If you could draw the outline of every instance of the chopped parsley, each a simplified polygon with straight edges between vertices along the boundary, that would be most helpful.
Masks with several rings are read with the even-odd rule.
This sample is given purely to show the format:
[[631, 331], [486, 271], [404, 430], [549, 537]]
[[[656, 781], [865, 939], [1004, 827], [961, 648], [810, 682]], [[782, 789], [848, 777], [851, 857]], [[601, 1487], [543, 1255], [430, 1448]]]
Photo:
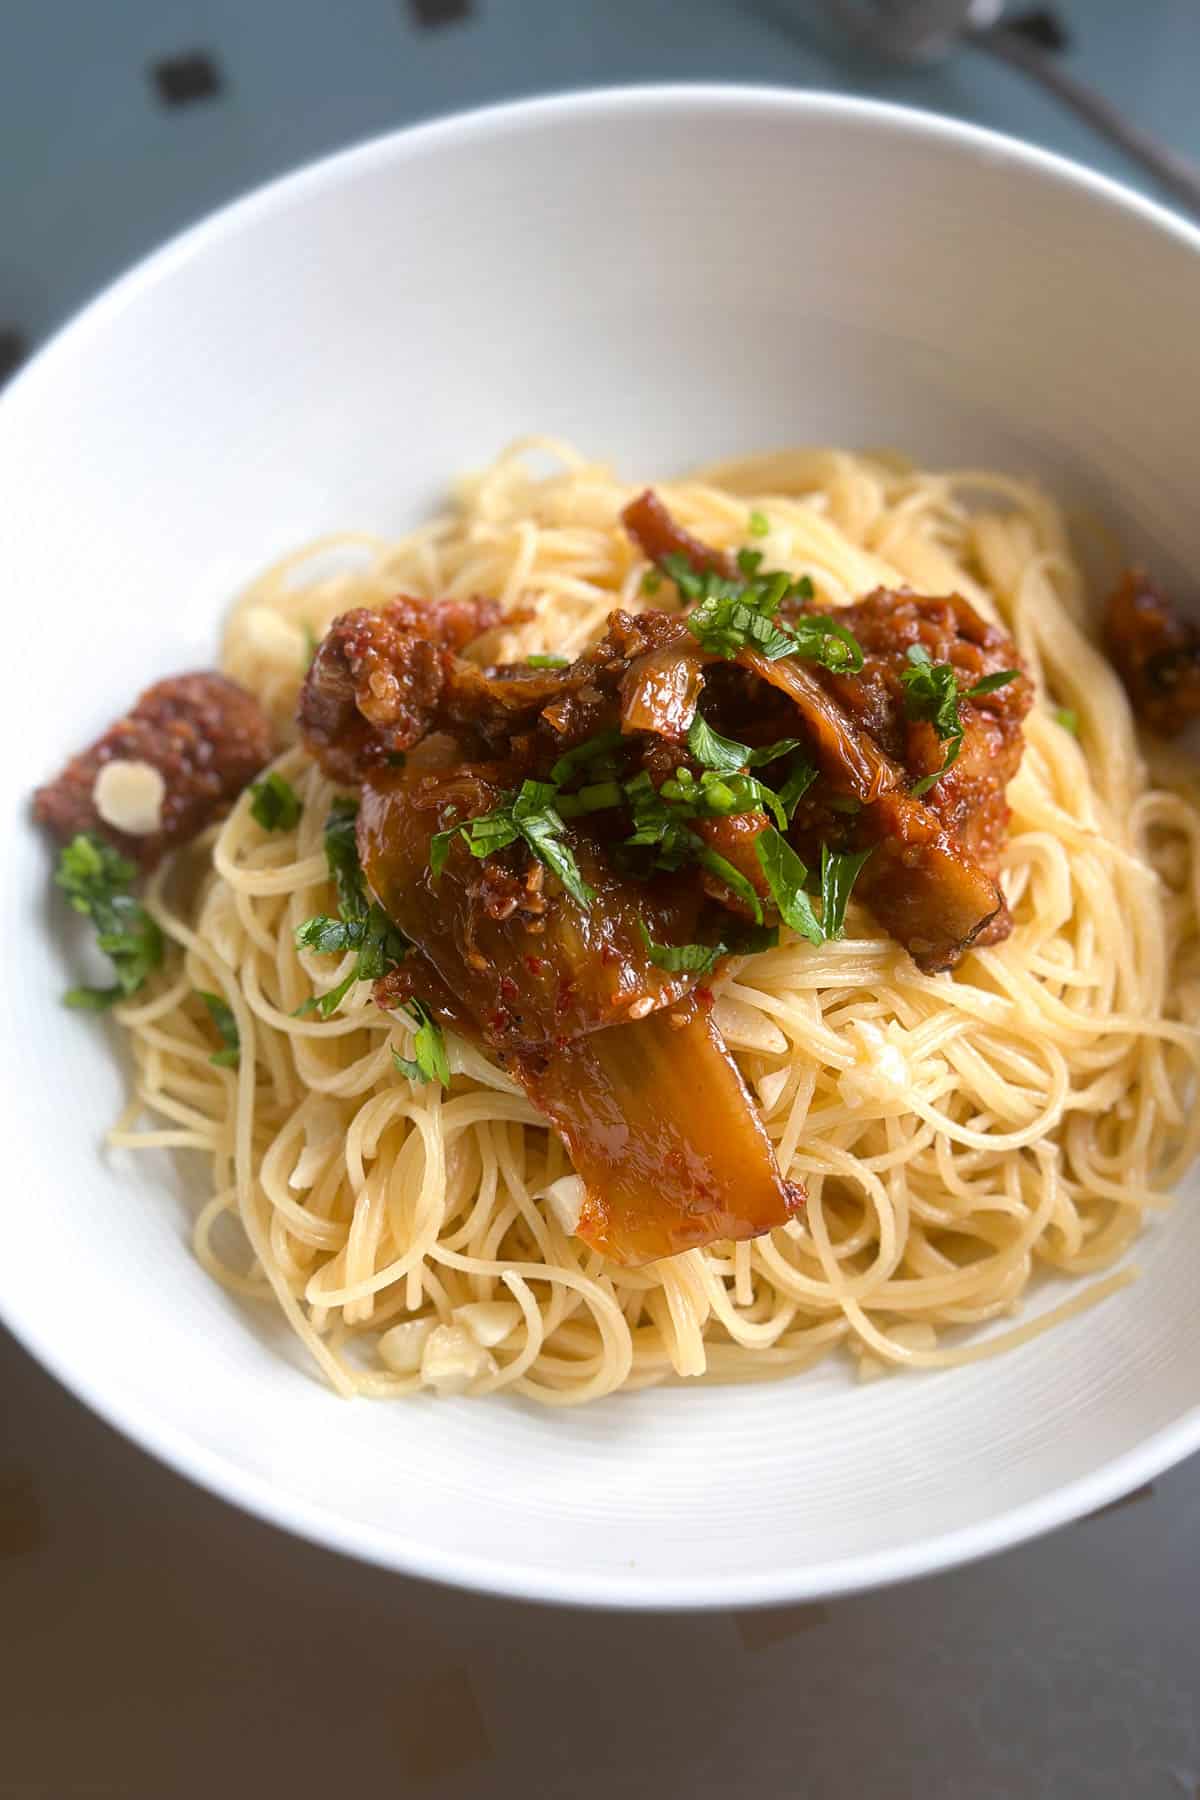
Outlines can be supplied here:
[[767, 516], [762, 511], [755, 509], [749, 513], [748, 528], [749, 534], [754, 537], [765, 537], [770, 532], [770, 522]]
[[725, 737], [715, 731], [698, 711], [693, 716], [687, 739], [690, 752], [704, 768], [723, 774], [733, 774], [749, 768], [763, 766], [779, 759], [801, 746], [799, 738], [784, 739], [756, 749]]
[[844, 932], [846, 906], [855, 882], [862, 868], [873, 852], [873, 846], [856, 853], [832, 852], [827, 844], [822, 848], [821, 881], [822, 913], [822, 928], [826, 940], [840, 939]]
[[569, 666], [571, 659], [562, 655], [546, 653], [532, 653], [527, 656], [526, 661], [528, 666], [532, 669], [561, 669]]
[[647, 772], [643, 770], [623, 785], [626, 801], [632, 813], [634, 831], [625, 841], [626, 847], [654, 849], [653, 864], [657, 869], [677, 870], [690, 856], [694, 848], [702, 842], [687, 827], [683, 813], [663, 800]]
[[699, 865], [731, 889], [749, 908], [755, 923], [761, 926], [763, 922], [762, 908], [758, 894], [750, 880], [731, 864], [697, 837], [693, 837], [694, 856]]
[[98, 947], [112, 962], [117, 981], [109, 988], [75, 987], [64, 995], [65, 1004], [76, 1010], [102, 1011], [139, 990], [152, 969], [162, 963], [163, 939], [159, 927], [128, 890], [137, 876], [136, 866], [96, 835], [79, 833], [60, 852], [54, 880], [65, 892], [73, 909], [90, 918], [96, 930]]
[[1078, 716], [1074, 709], [1067, 708], [1057, 708], [1055, 714], [1056, 722], [1065, 730], [1074, 735], [1078, 736]]
[[414, 1041], [414, 1058], [406, 1059], [393, 1049], [392, 1058], [397, 1069], [411, 1080], [423, 1083], [436, 1079], [444, 1089], [449, 1087], [450, 1074], [444, 1037], [440, 1026], [422, 1002], [414, 999], [408, 1005], [416, 1026]]
[[784, 783], [777, 791], [777, 798], [788, 820], [792, 818], [801, 799], [817, 778], [818, 770], [803, 755], [797, 754], [792, 756]]
[[288, 830], [296, 827], [302, 812], [302, 804], [292, 785], [273, 770], [263, 780], [252, 783], [250, 789], [252, 800], [250, 808], [251, 815], [265, 831]]
[[965, 690], [960, 689], [956, 669], [949, 663], [934, 663], [923, 645], [909, 646], [906, 655], [909, 665], [900, 675], [905, 689], [905, 712], [909, 720], [929, 722], [938, 736], [947, 746], [943, 763], [939, 769], [917, 781], [910, 791], [915, 798], [921, 796], [952, 768], [961, 753], [964, 730], [959, 714], [959, 700], [992, 692], [1018, 678], [1019, 670], [998, 670]]
[[357, 800], [339, 796], [332, 803], [324, 831], [324, 845], [328, 871], [336, 889], [340, 916], [344, 919], [364, 916], [369, 908], [356, 842]]
[[689, 728], [687, 741], [690, 752], [704, 768], [724, 774], [735, 773], [749, 766], [751, 755], [749, 748], [716, 732], [696, 710]]
[[611, 761], [612, 754], [628, 742], [619, 728], [614, 727], [586, 740], [567, 752], [555, 762], [550, 772], [550, 779], [556, 786], [563, 786], [584, 769], [598, 763]]
[[240, 1038], [237, 1024], [232, 1010], [220, 995], [197, 989], [198, 997], [203, 1001], [222, 1040], [223, 1047], [210, 1056], [209, 1060], [214, 1066], [236, 1068], [240, 1059]]
[[854, 673], [863, 667], [863, 651], [853, 635], [829, 615], [802, 614], [789, 624], [777, 623], [776, 615], [784, 601], [809, 601], [815, 592], [808, 576], [793, 578], [785, 572], [762, 573], [762, 552], [745, 550], [738, 552], [738, 577], [725, 577], [713, 570], [696, 571], [683, 554], [674, 551], [663, 558], [662, 567], [692, 607], [685, 622], [705, 650], [730, 660], [747, 648], [773, 661], [794, 654], [840, 672]]
[[316, 1012], [322, 1020], [331, 1017], [357, 981], [375, 981], [402, 962], [408, 947], [404, 937], [380, 906], [369, 898], [358, 857], [355, 830], [358, 802], [340, 797], [333, 802], [324, 830], [327, 865], [338, 896], [338, 916], [314, 915], [295, 930], [296, 947], [322, 954], [356, 953], [355, 963], [349, 974], [330, 991], [320, 996], [311, 996], [296, 1009], [296, 1017]]
[[305, 645], [304, 661], [303, 665], [306, 671], [310, 668], [315, 657], [318, 645], [318, 639], [310, 623], [304, 620], [302, 627]]
[[642, 578], [641, 585], [641, 590], [644, 595], [652, 597], [661, 589], [663, 576], [657, 569], [651, 569], [646, 571]]
[[526, 779], [518, 790], [508, 796], [491, 813], [474, 818], [436, 834], [430, 844], [430, 868], [435, 880], [441, 875], [454, 837], [462, 836], [473, 856], [483, 859], [521, 839], [533, 855], [556, 875], [569, 895], [581, 906], [588, 907], [596, 895], [583, 879], [571, 847], [564, 836], [564, 822], [556, 806], [558, 783]]
[[659, 791], [663, 798], [682, 807], [686, 817], [723, 817], [761, 810], [770, 812], [781, 827], [786, 826], [787, 818], [775, 793], [755, 777], [743, 772], [724, 774], [712, 769], [704, 769], [698, 782], [687, 765], [682, 765], [663, 783]]
[[669, 973], [707, 974], [712, 972], [721, 958], [730, 953], [723, 942], [710, 946], [697, 943], [678, 945], [667, 945], [653, 941], [644, 923], [638, 921], [648, 957], [651, 963]]
[[775, 904], [781, 917], [788, 926], [814, 944], [821, 944], [825, 935], [821, 922], [817, 919], [805, 887], [808, 872], [805, 864], [778, 830], [768, 829], [755, 838], [755, 851]]

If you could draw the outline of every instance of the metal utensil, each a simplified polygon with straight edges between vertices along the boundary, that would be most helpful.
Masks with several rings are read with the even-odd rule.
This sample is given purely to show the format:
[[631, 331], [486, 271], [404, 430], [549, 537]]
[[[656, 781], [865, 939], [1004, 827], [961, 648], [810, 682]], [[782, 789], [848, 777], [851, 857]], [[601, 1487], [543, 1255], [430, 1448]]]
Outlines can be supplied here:
[[[1033, 40], [1027, 21], [1005, 20], [1003, 0], [827, 0], [829, 10], [860, 48], [890, 61], [908, 64], [936, 62], [949, 55], [961, 44], [990, 54], [1034, 80], [1151, 173], [1194, 216], [1200, 217], [1200, 164], [1167, 145], [1153, 133], [1127, 120], [1120, 108], [1092, 86], [1067, 71], [1055, 59], [1054, 51]], [[1054, 38], [1052, 18], [1039, 19], [1043, 41]]]

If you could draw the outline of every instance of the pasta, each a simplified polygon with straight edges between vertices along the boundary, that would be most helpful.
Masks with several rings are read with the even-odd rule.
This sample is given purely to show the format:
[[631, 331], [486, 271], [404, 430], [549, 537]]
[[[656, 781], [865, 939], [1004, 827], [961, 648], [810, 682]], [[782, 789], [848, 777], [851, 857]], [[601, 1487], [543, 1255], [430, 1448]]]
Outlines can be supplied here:
[[[1004, 621], [1037, 683], [1001, 878], [1016, 924], [1007, 942], [970, 953], [953, 975], [925, 975], [852, 899], [845, 939], [816, 946], [797, 938], [736, 962], [716, 983], [715, 1017], [760, 1107], [782, 1171], [808, 1188], [803, 1214], [766, 1236], [628, 1269], [609, 1264], [569, 1231], [579, 1185], [562, 1146], [509, 1075], [451, 1033], [449, 1090], [399, 1077], [391, 1054], [411, 1055], [412, 1024], [378, 1009], [362, 982], [329, 1020], [295, 1014], [309, 994], [329, 991], [353, 966], [296, 949], [296, 926], [330, 904], [321, 829], [336, 791], [296, 741], [273, 764], [304, 802], [295, 828], [265, 833], [243, 795], [226, 821], [152, 877], [144, 903], [178, 951], [152, 985], [116, 1010], [136, 1060], [135, 1092], [111, 1142], [199, 1150], [211, 1169], [211, 1197], [195, 1222], [196, 1255], [231, 1290], [277, 1305], [337, 1391], [390, 1397], [415, 1391], [513, 1393], [558, 1406], [682, 1377], [737, 1381], [790, 1374], [838, 1352], [863, 1376], [963, 1362], [1007, 1347], [1130, 1278], [1116, 1265], [1200, 1149], [1194, 1098], [1200, 970], [1200, 814], [1194, 780], [1181, 758], [1145, 762], [1119, 682], [1089, 636], [1085, 584], [1057, 508], [1034, 487], [996, 474], [919, 472], [895, 458], [830, 451], [774, 454], [722, 465], [657, 489], [681, 523], [715, 547], [743, 545], [753, 513], [767, 567], [807, 574], [830, 609], [881, 584], [963, 594], [986, 618]], [[495, 660], [584, 649], [616, 606], [639, 610], [646, 567], [618, 521], [634, 490], [559, 443], [531, 439], [459, 487], [453, 508], [395, 544], [360, 535], [325, 540], [269, 570], [235, 606], [221, 663], [289, 731], [310, 644], [338, 613], [394, 595], [489, 595], [532, 616], [497, 628], [485, 647]], [[218, 1068], [198, 990], [222, 996], [237, 1023], [241, 1065]], [[1039, 1276], [1080, 1277], [1075, 1295], [1049, 1312], [1034, 1301]]]

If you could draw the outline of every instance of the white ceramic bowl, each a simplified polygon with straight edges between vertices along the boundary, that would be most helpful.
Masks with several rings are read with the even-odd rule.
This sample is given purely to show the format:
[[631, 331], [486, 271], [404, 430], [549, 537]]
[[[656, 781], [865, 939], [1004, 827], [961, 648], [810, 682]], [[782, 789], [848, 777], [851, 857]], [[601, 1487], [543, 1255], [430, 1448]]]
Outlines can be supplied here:
[[395, 530], [422, 516], [452, 473], [531, 429], [563, 434], [641, 479], [734, 452], [801, 441], [901, 445], [922, 459], [1032, 469], [1095, 508], [1168, 575], [1200, 562], [1194, 407], [1200, 388], [1200, 236], [1169, 215], [1077, 168], [977, 130], [843, 98], [768, 91], [679, 88], [579, 95], [471, 114], [370, 143], [268, 187], [185, 235], [107, 292], [22, 373], [0, 403], [0, 562], [9, 622], [1, 777], [11, 829], [0, 928], [6, 967], [0, 1115], [4, 1146], [0, 1312], [32, 1351], [98, 1412], [182, 1472], [280, 1525], [387, 1566], [510, 1594], [621, 1605], [747, 1604], [822, 1595], [931, 1570], [1017, 1541], [1112, 1499], [1200, 1444], [1200, 1213], [1194, 1192], [1138, 1246], [1142, 1280], [1052, 1335], [979, 1367], [858, 1387], [836, 1366], [769, 1387], [663, 1390], [557, 1414], [510, 1402], [342, 1403], [321, 1387], [273, 1320], [218, 1291], [188, 1254], [185, 1185], [171, 1162], [102, 1157], [98, 1140], [121, 1101], [124, 1081], [104, 1026], [62, 1011], [63, 945], [50, 915], [47, 850], [25, 823], [28, 791], [154, 676], [212, 659], [221, 611], [242, 580], [281, 549], [338, 525]]

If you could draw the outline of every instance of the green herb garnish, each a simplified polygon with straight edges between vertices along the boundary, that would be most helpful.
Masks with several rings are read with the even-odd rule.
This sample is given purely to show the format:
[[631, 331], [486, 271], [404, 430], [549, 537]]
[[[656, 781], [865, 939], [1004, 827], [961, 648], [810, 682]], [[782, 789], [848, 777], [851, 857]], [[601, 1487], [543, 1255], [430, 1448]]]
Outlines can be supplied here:
[[306, 671], [310, 668], [315, 657], [318, 645], [318, 640], [312, 626], [305, 620], [302, 626], [305, 644], [304, 667]]
[[569, 750], [555, 762], [550, 772], [550, 780], [558, 786], [563, 786], [584, 768], [610, 757], [612, 753], [627, 742], [619, 728], [613, 728], [600, 733]]
[[564, 835], [564, 820], [556, 809], [557, 781], [546, 782], [527, 779], [516, 792], [505, 797], [491, 813], [476, 817], [435, 835], [430, 844], [430, 866], [435, 882], [442, 872], [454, 836], [461, 835], [473, 856], [483, 859], [521, 839], [535, 858], [552, 871], [579, 906], [588, 907], [595, 898], [594, 891], [584, 881], [573, 852]]
[[281, 775], [273, 771], [262, 780], [251, 784], [250, 791], [253, 797], [250, 808], [251, 816], [265, 831], [286, 830], [296, 827], [302, 812], [302, 804], [293, 787]]
[[909, 646], [906, 655], [910, 666], [900, 674], [905, 688], [905, 712], [909, 720], [929, 722], [947, 747], [943, 763], [939, 769], [915, 782], [910, 793], [919, 798], [955, 765], [962, 747], [964, 731], [959, 714], [959, 700], [992, 692], [1018, 678], [1019, 670], [997, 671], [965, 690], [959, 688], [957, 673], [950, 663], [933, 663], [926, 649], [920, 644]]
[[699, 865], [730, 888], [749, 908], [755, 923], [760, 926], [763, 922], [763, 914], [759, 897], [752, 883], [731, 863], [709, 847], [699, 837], [693, 837], [693, 845], [695, 858]]
[[613, 778], [604, 781], [585, 785], [572, 794], [556, 796], [555, 806], [561, 817], [565, 819], [621, 806], [625, 800], [621, 783]]
[[369, 898], [358, 855], [355, 833], [357, 802], [342, 797], [334, 800], [325, 826], [325, 852], [330, 875], [338, 895], [338, 916], [315, 915], [295, 930], [296, 947], [327, 955], [357, 952], [353, 970], [327, 994], [311, 996], [296, 1009], [295, 1016], [305, 1016], [315, 1011], [322, 1019], [330, 1018], [357, 981], [375, 981], [400, 964], [409, 948], [406, 939], [380, 906]]
[[1056, 722], [1065, 730], [1074, 735], [1078, 736], [1078, 716], [1075, 710], [1068, 708], [1057, 708], [1055, 714]]
[[768, 535], [770, 528], [769, 518], [759, 510], [755, 509], [750, 512], [748, 524], [748, 529], [751, 536], [762, 537]]
[[571, 659], [561, 655], [545, 653], [532, 653], [527, 656], [526, 661], [528, 666], [533, 669], [558, 669], [568, 667]]
[[156, 923], [128, 890], [138, 874], [135, 865], [94, 834], [78, 834], [60, 852], [54, 880], [65, 892], [73, 909], [91, 919], [96, 930], [98, 946], [113, 964], [117, 982], [109, 988], [77, 987], [68, 991], [63, 1001], [74, 1010], [101, 1011], [140, 990], [151, 970], [163, 961], [163, 937]]
[[687, 741], [690, 752], [703, 767], [723, 774], [734, 773], [749, 766], [751, 755], [749, 748], [716, 732], [697, 710], [689, 728]]
[[214, 1066], [236, 1068], [240, 1058], [240, 1039], [238, 1027], [232, 1010], [220, 995], [197, 989], [198, 996], [205, 1004], [223, 1042], [223, 1048], [210, 1056], [209, 1060]]
[[707, 974], [712, 972], [721, 958], [729, 953], [725, 943], [720, 943], [710, 946], [697, 943], [670, 945], [653, 942], [644, 922], [638, 921], [648, 957], [651, 963], [669, 973]]
[[806, 865], [779, 831], [770, 828], [755, 839], [755, 850], [776, 907], [787, 925], [814, 944], [821, 944], [826, 934], [816, 916], [805, 888], [808, 873]]
[[698, 571], [677, 551], [664, 556], [662, 568], [675, 582], [682, 597], [693, 604], [686, 625], [709, 653], [731, 659], [747, 648], [772, 661], [794, 654], [840, 672], [855, 672], [863, 667], [863, 651], [852, 634], [829, 615], [802, 614], [789, 624], [778, 624], [775, 617], [784, 601], [809, 601], [815, 592], [808, 576], [793, 578], [784, 572], [761, 573], [761, 552], [741, 550], [737, 557], [739, 576], [730, 578], [711, 570]]
[[840, 939], [844, 933], [845, 912], [852, 888], [862, 868], [873, 852], [873, 846], [856, 853], [834, 853], [826, 843], [822, 851], [821, 880], [822, 914], [822, 928], [826, 940]]
[[787, 819], [791, 820], [801, 799], [818, 776], [818, 770], [803, 755], [793, 755], [784, 783], [777, 791], [777, 797]]
[[722, 774], [712, 769], [704, 769], [698, 782], [687, 765], [682, 765], [662, 785], [659, 791], [662, 798], [679, 806], [685, 817], [724, 817], [762, 810], [770, 812], [783, 828], [787, 820], [776, 794], [755, 777], [745, 772]]
[[444, 1037], [440, 1026], [421, 1001], [414, 1000], [409, 1003], [409, 1010], [417, 1025], [414, 1040], [414, 1059], [406, 1059], [393, 1049], [392, 1055], [395, 1066], [411, 1080], [423, 1083], [436, 1079], [444, 1089], [449, 1087], [450, 1074]]
[[324, 845], [328, 869], [337, 893], [339, 911], [343, 919], [365, 916], [369, 905], [357, 849], [356, 836], [357, 800], [339, 796], [332, 803], [324, 831]]

